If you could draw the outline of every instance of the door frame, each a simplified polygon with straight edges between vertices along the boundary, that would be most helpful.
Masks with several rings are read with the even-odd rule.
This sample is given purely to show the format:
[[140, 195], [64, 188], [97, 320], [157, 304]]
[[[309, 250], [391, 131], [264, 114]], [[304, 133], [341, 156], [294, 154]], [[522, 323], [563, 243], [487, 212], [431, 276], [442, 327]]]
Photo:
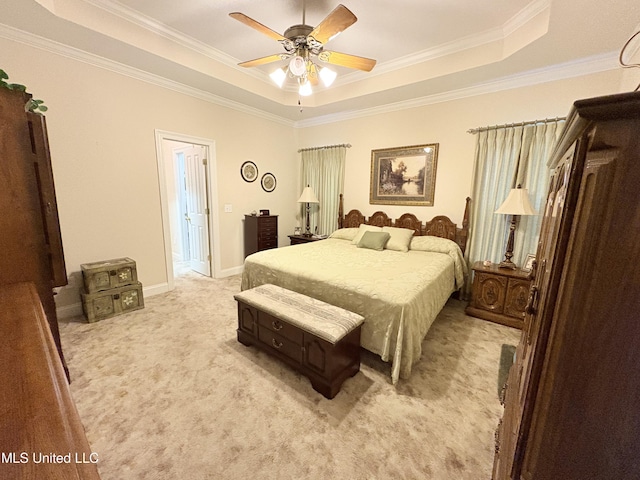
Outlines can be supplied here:
[[175, 288], [171, 240], [171, 228], [169, 214], [168, 197], [165, 170], [165, 154], [172, 152], [165, 152], [164, 141], [174, 141], [205, 146], [207, 150], [207, 199], [210, 211], [209, 218], [209, 249], [212, 255], [211, 264], [211, 276], [216, 279], [221, 269], [219, 239], [220, 239], [217, 195], [218, 191], [215, 140], [156, 129], [155, 131], [156, 157], [158, 172], [161, 209], [163, 228], [163, 238], [165, 254], [165, 261], [167, 280], [167, 287], [169, 291]]
[[[186, 261], [190, 256], [189, 235], [187, 229], [187, 222], [183, 214], [186, 212], [186, 190], [184, 182], [180, 182], [179, 197], [177, 200], [179, 204], [179, 216], [180, 228], [182, 233], [181, 238], [181, 247], [183, 251], [183, 258], [179, 261]], [[172, 154], [172, 161], [178, 163], [175, 165], [177, 168], [177, 178], [180, 179], [184, 178], [185, 174], [184, 167], [184, 152], [181, 150], [185, 147], [181, 147], [177, 149], [173, 149]], [[174, 252], [172, 250], [172, 257]], [[174, 257], [174, 263], [176, 260]]]

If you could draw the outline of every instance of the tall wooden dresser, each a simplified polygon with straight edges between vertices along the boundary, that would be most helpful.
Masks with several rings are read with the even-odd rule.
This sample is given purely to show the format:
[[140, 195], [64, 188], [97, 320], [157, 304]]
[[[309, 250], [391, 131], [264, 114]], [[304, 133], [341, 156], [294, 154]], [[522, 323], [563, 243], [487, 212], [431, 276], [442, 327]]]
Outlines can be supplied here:
[[64, 364], [52, 287], [66, 285], [67, 281], [58, 216], [45, 119], [42, 115], [25, 111], [25, 105], [32, 96], [24, 92], [15, 91], [0, 87], [0, 286], [20, 282], [33, 282], [41, 300], [60, 358]]
[[552, 173], [522, 335], [507, 382], [504, 415], [497, 432], [493, 479], [560, 480], [628, 480], [640, 478], [640, 243], [640, 92], [576, 101], [550, 161]]
[[245, 257], [259, 251], [278, 247], [278, 219], [277, 215], [245, 215], [244, 230], [244, 251]]

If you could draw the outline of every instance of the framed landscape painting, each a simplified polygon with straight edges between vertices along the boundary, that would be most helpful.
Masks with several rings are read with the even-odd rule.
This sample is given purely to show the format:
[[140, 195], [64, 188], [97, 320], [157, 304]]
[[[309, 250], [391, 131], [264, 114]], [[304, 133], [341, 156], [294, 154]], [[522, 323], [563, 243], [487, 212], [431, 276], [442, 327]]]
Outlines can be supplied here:
[[439, 143], [372, 150], [371, 159], [371, 171], [370, 204], [400, 205], [433, 206], [434, 198], [438, 149]]

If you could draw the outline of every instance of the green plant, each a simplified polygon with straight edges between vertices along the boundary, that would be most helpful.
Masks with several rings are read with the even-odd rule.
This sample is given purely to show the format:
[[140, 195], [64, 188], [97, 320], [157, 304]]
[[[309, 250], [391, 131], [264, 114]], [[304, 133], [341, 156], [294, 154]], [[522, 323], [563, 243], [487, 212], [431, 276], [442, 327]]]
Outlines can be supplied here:
[[[8, 83], [7, 81], [9, 78], [7, 74], [4, 70], [0, 69], [0, 87], [9, 89], [10, 90], [26, 92], [26, 88], [24, 85], [12, 83]], [[35, 113], [40, 112], [45, 112], [49, 109], [43, 103], [43, 101], [31, 98], [25, 105], [25, 110]]]

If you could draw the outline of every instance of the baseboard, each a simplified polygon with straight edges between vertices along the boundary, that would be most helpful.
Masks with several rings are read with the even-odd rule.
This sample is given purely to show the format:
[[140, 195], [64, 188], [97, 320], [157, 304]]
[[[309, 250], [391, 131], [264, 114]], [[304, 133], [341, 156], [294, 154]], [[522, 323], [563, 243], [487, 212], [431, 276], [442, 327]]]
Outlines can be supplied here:
[[243, 272], [243, 265], [239, 265], [241, 266], [234, 267], [232, 268], [219, 271], [217, 275], [216, 274], [216, 278], [223, 278], [240, 274]]
[[[82, 302], [78, 302], [73, 304], [62, 306], [56, 308], [57, 315], [59, 319], [69, 318], [83, 315]], [[164, 283], [142, 288], [145, 298], [164, 293], [169, 291], [168, 283]], [[223, 278], [241, 274], [243, 271], [243, 265], [219, 271], [216, 278]]]
[[[60, 319], [69, 318], [83, 315], [83, 310], [81, 301], [73, 304], [62, 306], [56, 308], [57, 317]], [[164, 293], [169, 292], [168, 283], [164, 283], [147, 287], [143, 287], [143, 293], [145, 298]]]
[[145, 296], [145, 297], [149, 297], [160, 294], [165, 293], [169, 291], [168, 283], [166, 282], [164, 283], [147, 287], [143, 287], [143, 292]]
[[83, 314], [82, 303], [75, 303], [75, 304], [58, 307], [56, 309], [58, 319], [71, 318], [71, 317], [82, 316]]

